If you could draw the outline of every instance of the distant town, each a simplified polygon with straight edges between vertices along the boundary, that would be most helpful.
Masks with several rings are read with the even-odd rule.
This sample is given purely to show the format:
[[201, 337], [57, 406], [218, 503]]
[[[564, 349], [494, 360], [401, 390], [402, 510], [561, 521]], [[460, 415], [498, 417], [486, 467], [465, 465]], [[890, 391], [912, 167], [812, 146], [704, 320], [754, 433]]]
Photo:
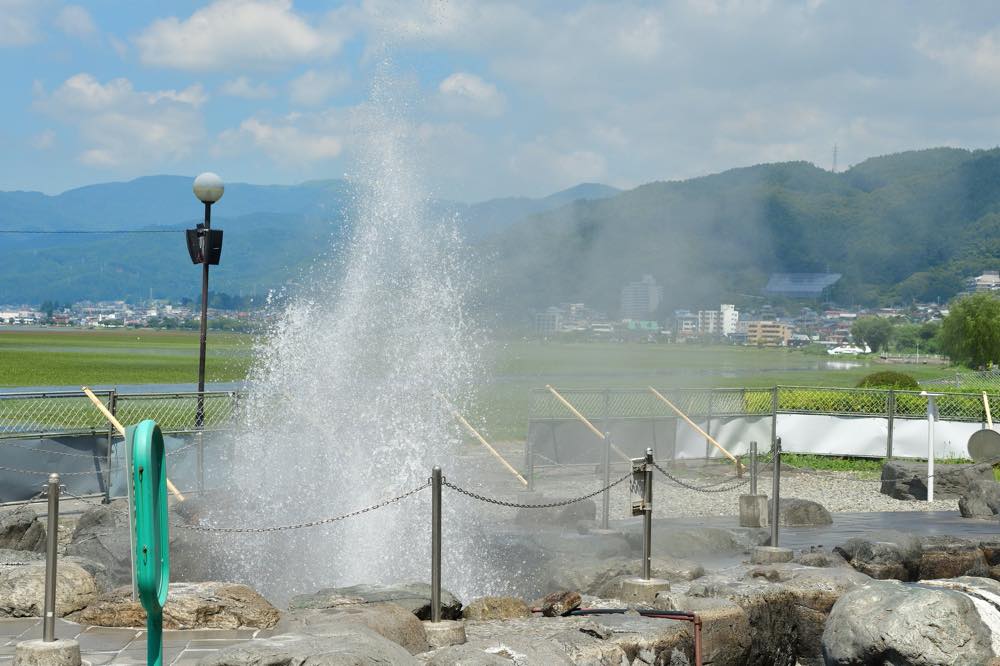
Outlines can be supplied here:
[[[164, 300], [150, 300], [132, 304], [122, 300], [93, 302], [89, 301], [62, 304], [53, 302], [45, 302], [39, 305], [20, 305], [0, 304], [0, 326], [64, 326], [98, 328], [118, 328], [127, 327], [173, 329], [197, 328], [200, 322], [200, 305], [187, 299], [179, 304]], [[210, 327], [217, 329], [236, 330], [250, 330], [255, 324], [264, 319], [264, 311], [257, 309], [233, 309], [208, 307], [208, 319]]]

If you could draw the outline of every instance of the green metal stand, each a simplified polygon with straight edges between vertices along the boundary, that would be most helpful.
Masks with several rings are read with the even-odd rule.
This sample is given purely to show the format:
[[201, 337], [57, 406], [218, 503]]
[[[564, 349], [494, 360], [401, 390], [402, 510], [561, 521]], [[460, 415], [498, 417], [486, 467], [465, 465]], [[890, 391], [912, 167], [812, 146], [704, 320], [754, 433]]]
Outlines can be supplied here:
[[169, 543], [166, 463], [162, 433], [154, 421], [146, 420], [126, 430], [132, 455], [132, 479], [135, 501], [135, 571], [140, 600], [147, 614], [147, 663], [151, 666], [162, 666], [162, 610], [168, 596], [169, 576]]

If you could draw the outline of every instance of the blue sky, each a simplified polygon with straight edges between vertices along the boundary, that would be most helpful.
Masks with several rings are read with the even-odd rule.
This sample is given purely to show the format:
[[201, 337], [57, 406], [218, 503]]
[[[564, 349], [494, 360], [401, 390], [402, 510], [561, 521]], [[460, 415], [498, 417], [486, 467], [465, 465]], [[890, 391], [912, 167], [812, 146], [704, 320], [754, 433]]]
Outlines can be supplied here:
[[192, 174], [213, 169], [229, 181], [288, 183], [338, 177], [351, 172], [369, 125], [364, 121], [373, 83], [393, 100], [427, 182], [435, 195], [468, 201], [513, 194], [542, 195], [586, 180], [628, 187], [654, 180], [685, 178], [758, 162], [806, 160], [828, 169], [837, 143], [841, 168], [878, 154], [943, 145], [986, 149], [1000, 144], [1000, 8], [993, 2], [675, 0], [664, 2], [448, 2], [441, 0], [362, 0], [340, 3], [281, 0], [219, 0], [207, 2], [0, 0], [0, 65], [5, 93], [0, 112], [0, 188], [59, 192], [74, 186], [160, 173]]

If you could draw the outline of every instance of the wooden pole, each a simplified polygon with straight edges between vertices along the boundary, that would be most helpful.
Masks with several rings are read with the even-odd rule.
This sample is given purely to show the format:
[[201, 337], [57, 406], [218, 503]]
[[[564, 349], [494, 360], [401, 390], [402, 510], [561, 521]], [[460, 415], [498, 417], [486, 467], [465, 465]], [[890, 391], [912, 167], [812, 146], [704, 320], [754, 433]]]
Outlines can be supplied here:
[[[122, 437], [126, 436], [125, 428], [88, 387], [84, 386], [82, 390], [95, 406], [119, 433]], [[168, 478], [166, 484], [169, 491], [181, 502], [185, 501], [185, 497]]]
[[[550, 385], [546, 385], [546, 389], [550, 391], [557, 400], [562, 404], [593, 433], [603, 441], [606, 435], [595, 426], [567, 400], [562, 396]], [[624, 461], [632, 461], [624, 452], [612, 443], [611, 447]]]
[[516, 477], [523, 485], [528, 486], [528, 481], [497, 451], [487, 441], [457, 410], [453, 410], [453, 415], [465, 429], [485, 447], [495, 457], [500, 461], [502, 465]]
[[651, 392], [661, 401], [669, 407], [689, 425], [697, 432], [718, 449], [727, 457], [736, 464], [738, 468], [743, 468], [742, 463], [706, 432], [694, 422], [675, 405], [653, 387], [648, 387]]
[[985, 390], [982, 394], [982, 396], [987, 422], [989, 429], [993, 429], [993, 423], [990, 408], [988, 396]]

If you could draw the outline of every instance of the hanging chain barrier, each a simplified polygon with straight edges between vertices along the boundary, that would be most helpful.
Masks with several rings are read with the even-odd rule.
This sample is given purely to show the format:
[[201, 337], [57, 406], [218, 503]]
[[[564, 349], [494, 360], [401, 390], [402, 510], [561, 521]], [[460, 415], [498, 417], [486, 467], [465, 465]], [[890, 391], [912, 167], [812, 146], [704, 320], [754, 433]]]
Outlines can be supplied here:
[[391, 505], [420, 492], [430, 487], [431, 483], [428, 481], [405, 493], [358, 510], [336, 516], [305, 522], [278, 526], [260, 527], [218, 527], [203, 525], [194, 525], [172, 522], [171, 527], [203, 532], [228, 533], [267, 533], [315, 527], [336, 522], [361, 515]]
[[590, 493], [578, 497], [546, 503], [518, 503], [499, 499], [486, 496], [464, 488], [446, 480], [443, 481], [443, 485], [459, 493], [480, 501], [491, 504], [512, 508], [535, 509], [558, 508], [579, 502], [596, 496], [620, 484], [632, 476], [631, 470], [623, 476], [603, 487]]

